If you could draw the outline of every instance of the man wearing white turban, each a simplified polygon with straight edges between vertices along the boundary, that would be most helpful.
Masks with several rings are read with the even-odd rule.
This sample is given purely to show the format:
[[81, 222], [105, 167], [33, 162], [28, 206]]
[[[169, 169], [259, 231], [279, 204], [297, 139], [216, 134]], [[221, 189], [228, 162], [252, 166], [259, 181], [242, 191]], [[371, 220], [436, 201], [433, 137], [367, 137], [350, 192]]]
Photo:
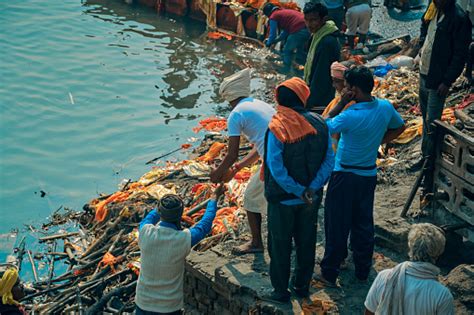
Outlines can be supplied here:
[[[275, 112], [270, 105], [262, 101], [250, 97], [251, 70], [247, 68], [224, 79], [220, 86], [219, 93], [223, 99], [229, 102], [232, 109], [227, 122], [229, 140], [227, 154], [220, 165], [210, 173], [211, 181], [215, 183], [230, 181], [236, 173], [244, 167], [249, 166], [263, 156], [264, 150], [265, 135], [269, 123]], [[252, 237], [251, 241], [234, 249], [234, 253], [239, 254], [256, 253], [263, 252], [263, 243], [261, 233], [262, 214], [266, 213], [267, 204], [264, 195], [264, 185], [259, 176], [260, 170], [255, 173], [250, 179], [244, 194], [243, 207], [246, 211]], [[237, 163], [241, 135], [245, 136], [254, 147], [249, 154]]]
[[408, 236], [409, 261], [404, 262], [391, 269], [381, 271], [377, 276], [369, 291], [365, 303], [366, 315], [416, 314], [420, 315], [439, 314], [454, 315], [454, 304], [453, 297], [448, 288], [438, 282], [439, 269], [434, 264], [444, 251], [446, 241], [443, 230], [429, 223], [413, 224]]

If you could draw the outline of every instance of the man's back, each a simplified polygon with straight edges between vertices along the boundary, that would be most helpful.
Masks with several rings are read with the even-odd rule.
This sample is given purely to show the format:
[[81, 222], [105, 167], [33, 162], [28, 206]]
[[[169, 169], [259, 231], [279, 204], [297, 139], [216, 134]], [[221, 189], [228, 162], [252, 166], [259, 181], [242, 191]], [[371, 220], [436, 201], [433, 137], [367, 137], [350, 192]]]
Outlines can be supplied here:
[[148, 311], [163, 312], [163, 313], [175, 311], [183, 307], [183, 287], [184, 265], [185, 257], [189, 254], [191, 247], [191, 234], [189, 230], [178, 230], [168, 227], [164, 227], [159, 225], [146, 224], [140, 231], [139, 240], [139, 244], [141, 252], [141, 268], [139, 278], [139, 285], [137, 290], [136, 303], [140, 308]]
[[[404, 306], [404, 314], [427, 315], [439, 314], [440, 315], [448, 315], [453, 314], [454, 305], [453, 304], [453, 298], [449, 290], [436, 280], [430, 279], [421, 279], [410, 275], [406, 275], [403, 298]], [[376, 310], [381, 300], [386, 281], [392, 269], [388, 269], [380, 272], [374, 282], [365, 302], [367, 309], [372, 310]]]
[[368, 170], [352, 169], [341, 166], [346, 165], [364, 167], [374, 166], [376, 161], [378, 149], [387, 130], [397, 128], [403, 125], [403, 121], [390, 103], [385, 100], [377, 99], [371, 102], [355, 104], [331, 120], [328, 125], [332, 134], [340, 132], [341, 136], [336, 155], [336, 160], [335, 171], [350, 171], [362, 176], [372, 176], [376, 175], [376, 168]]
[[287, 9], [277, 9], [271, 14], [270, 19], [277, 21], [279, 26], [280, 30], [284, 30], [291, 34], [297, 32], [302, 29], [306, 27], [303, 13], [295, 10]]
[[240, 136], [242, 132], [250, 142], [256, 145], [259, 155], [263, 157], [265, 134], [269, 123], [275, 112], [272, 106], [260, 100], [254, 99], [249, 97], [242, 100], [239, 103], [232, 111], [228, 119], [228, 136]]

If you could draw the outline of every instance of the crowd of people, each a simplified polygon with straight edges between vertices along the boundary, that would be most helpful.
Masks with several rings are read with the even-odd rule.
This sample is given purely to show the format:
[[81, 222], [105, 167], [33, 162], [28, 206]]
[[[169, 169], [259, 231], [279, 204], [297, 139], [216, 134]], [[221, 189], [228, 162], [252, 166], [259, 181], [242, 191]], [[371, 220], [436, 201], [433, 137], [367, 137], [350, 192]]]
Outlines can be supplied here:
[[[139, 244], [141, 251], [141, 269], [136, 291], [136, 314], [182, 314], [184, 261], [193, 246], [209, 234], [217, 208], [217, 200], [224, 190], [224, 186], [238, 171], [261, 160], [261, 167], [251, 178], [246, 188], [242, 206], [246, 212], [251, 235], [250, 241], [235, 248], [234, 253], [239, 255], [263, 253], [265, 247], [262, 235], [262, 222], [266, 217], [268, 224], [267, 248], [270, 258], [270, 278], [274, 291], [263, 299], [287, 304], [292, 296], [305, 297], [309, 295], [310, 283], [313, 278], [328, 287], [336, 287], [341, 267], [348, 255], [348, 241], [351, 245], [356, 278], [363, 282], [368, 280], [374, 249], [374, 197], [377, 180], [377, 152], [380, 145], [396, 139], [405, 129], [405, 122], [389, 101], [372, 97], [374, 77], [370, 69], [364, 66], [351, 66], [339, 62], [341, 56], [340, 29], [345, 14], [349, 44], [353, 47], [356, 34], [363, 43], [370, 23], [371, 8], [368, 0], [326, 0], [322, 3], [308, 2], [302, 12], [277, 8], [274, 4], [266, 4], [263, 11], [270, 21], [270, 34], [265, 43], [269, 47], [278, 42], [286, 41], [283, 56], [285, 66], [290, 66], [295, 55], [305, 62], [303, 78], [293, 77], [279, 84], [275, 90], [276, 108], [251, 96], [251, 70], [247, 68], [224, 79], [219, 88], [219, 95], [230, 104], [231, 112], [228, 118], [228, 152], [218, 167], [211, 171], [210, 180], [218, 185], [202, 219], [190, 229], [181, 229], [183, 202], [177, 195], [167, 195], [160, 200], [159, 207], [148, 214], [139, 225]], [[421, 21], [421, 51], [419, 56], [420, 80], [420, 104], [423, 120], [422, 159], [409, 168], [416, 171], [423, 165], [429, 169], [434, 151], [432, 122], [440, 118], [449, 89], [462, 72], [468, 59], [472, 25], [467, 14], [452, 0], [434, 0], [429, 6]], [[365, 300], [366, 314], [454, 314], [453, 298], [449, 291], [437, 281], [439, 270], [434, 264], [444, 250], [445, 238], [442, 230], [431, 224], [415, 224], [408, 235], [409, 261], [379, 273]], [[10, 305], [18, 299], [18, 272], [13, 266], [1, 273], [0, 287], [1, 305]], [[323, 200], [323, 187], [327, 184], [324, 208], [325, 251], [320, 264], [321, 272], [314, 275], [318, 211]], [[238, 162], [240, 140], [243, 135], [255, 147]], [[291, 255], [294, 243], [296, 255], [293, 274], [291, 270]], [[310, 39], [309, 51], [305, 51], [304, 43]], [[425, 188], [430, 189], [429, 177], [425, 181]]]
[[[283, 56], [285, 66], [290, 66], [295, 54], [300, 59], [307, 54], [303, 78], [293, 77], [279, 84], [275, 90], [276, 108], [251, 96], [251, 70], [247, 68], [224, 79], [219, 88], [219, 95], [230, 104], [231, 112], [228, 118], [228, 151], [221, 164], [210, 173], [211, 181], [220, 185], [215, 194], [222, 193], [222, 184], [228, 182], [239, 170], [261, 160], [263, 164], [251, 178], [244, 193], [243, 206], [246, 212], [251, 235], [251, 240], [233, 249], [236, 255], [263, 253], [265, 247], [262, 235], [262, 221], [267, 217], [268, 229], [267, 248], [270, 258], [270, 278], [274, 291], [264, 298], [278, 303], [288, 303], [293, 293], [298, 297], [308, 297], [312, 278], [328, 287], [336, 287], [340, 269], [348, 255], [348, 241], [352, 250], [356, 279], [366, 283], [371, 270], [374, 247], [374, 197], [377, 180], [377, 152], [380, 145], [396, 139], [405, 129], [405, 123], [390, 101], [373, 98], [374, 77], [370, 69], [364, 66], [350, 66], [340, 62], [340, 30], [345, 8], [347, 35], [352, 38], [357, 34], [363, 43], [370, 20], [370, 6], [366, 0], [352, 0], [343, 4], [337, 0], [325, 0], [324, 4], [308, 2], [301, 13], [267, 4], [262, 8], [270, 23], [270, 34], [265, 43], [268, 47], [280, 41], [286, 41]], [[140, 240], [142, 267], [137, 287], [137, 311], [141, 314], [179, 314], [183, 306], [183, 265], [190, 248], [208, 232], [215, 213], [216, 203], [210, 201], [204, 218], [191, 230], [181, 230], [179, 219], [184, 208], [178, 196], [166, 196], [160, 203], [159, 211], [150, 213], [140, 225]], [[434, 264], [444, 250], [445, 238], [442, 230], [431, 224], [417, 224], [412, 227], [408, 239], [410, 261], [379, 273], [368, 294], [365, 304], [366, 314], [454, 314], [453, 298], [449, 290], [437, 281], [439, 270]], [[433, 136], [430, 124], [440, 117], [450, 87], [463, 70], [468, 56], [472, 25], [466, 13], [452, 0], [434, 0], [424, 14], [421, 27], [420, 78], [420, 102], [424, 125], [422, 161], [433, 155]], [[325, 251], [320, 264], [320, 273], [314, 274], [318, 211], [323, 200], [323, 187], [327, 184], [324, 208]], [[240, 140], [243, 135], [255, 147], [238, 162]], [[296, 257], [292, 274], [291, 255], [294, 243]], [[311, 42], [306, 54], [302, 43], [309, 38]], [[417, 170], [420, 163], [415, 163], [410, 169]], [[158, 246], [167, 250], [154, 251]]]

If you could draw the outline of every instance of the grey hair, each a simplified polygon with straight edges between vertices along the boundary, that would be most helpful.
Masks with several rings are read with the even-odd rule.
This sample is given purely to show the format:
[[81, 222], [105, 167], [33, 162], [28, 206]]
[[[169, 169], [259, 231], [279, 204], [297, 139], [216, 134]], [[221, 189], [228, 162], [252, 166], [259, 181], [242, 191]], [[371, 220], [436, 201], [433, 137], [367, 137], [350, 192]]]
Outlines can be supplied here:
[[420, 224], [414, 224], [411, 228], [408, 237], [409, 256], [411, 261], [417, 261], [434, 263], [444, 251], [446, 241], [444, 233], [439, 227], [429, 223], [422, 223]]

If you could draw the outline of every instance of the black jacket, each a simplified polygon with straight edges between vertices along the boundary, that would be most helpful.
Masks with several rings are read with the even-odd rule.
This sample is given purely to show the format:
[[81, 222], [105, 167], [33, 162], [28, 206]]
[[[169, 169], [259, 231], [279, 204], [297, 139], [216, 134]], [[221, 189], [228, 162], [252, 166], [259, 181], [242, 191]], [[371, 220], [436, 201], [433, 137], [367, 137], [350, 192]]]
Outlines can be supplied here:
[[[294, 179], [298, 183], [305, 187], [309, 187], [312, 181], [315, 177], [326, 155], [328, 144], [328, 128], [323, 118], [319, 115], [310, 112], [302, 108], [293, 108], [305, 117], [317, 131], [317, 135], [309, 135], [305, 137], [300, 141], [291, 144], [285, 143], [283, 151], [283, 163], [288, 172], [288, 175]], [[265, 197], [270, 202], [277, 202], [294, 199], [298, 197], [285, 191], [276, 181], [273, 177], [266, 163], [264, 163]], [[265, 141], [265, 148], [266, 148], [268, 140], [268, 134], [269, 130], [267, 130]], [[264, 160], [265, 162], [267, 158], [267, 154], [265, 149]]]
[[311, 94], [307, 102], [308, 110], [316, 106], [325, 108], [332, 100], [335, 95], [335, 90], [333, 86], [330, 71], [330, 67], [333, 62], [340, 60], [340, 52], [341, 48], [338, 39], [339, 30], [334, 33], [323, 37], [317, 46], [311, 70], [309, 86]]
[[[437, 89], [442, 82], [449, 87], [452, 85], [462, 72], [468, 55], [468, 48], [471, 41], [471, 32], [472, 26], [468, 16], [458, 5], [453, 5], [446, 10], [444, 19], [438, 25], [433, 43], [432, 52], [428, 75], [425, 77], [427, 89]], [[420, 42], [422, 46], [426, 38], [429, 24], [422, 19]]]

